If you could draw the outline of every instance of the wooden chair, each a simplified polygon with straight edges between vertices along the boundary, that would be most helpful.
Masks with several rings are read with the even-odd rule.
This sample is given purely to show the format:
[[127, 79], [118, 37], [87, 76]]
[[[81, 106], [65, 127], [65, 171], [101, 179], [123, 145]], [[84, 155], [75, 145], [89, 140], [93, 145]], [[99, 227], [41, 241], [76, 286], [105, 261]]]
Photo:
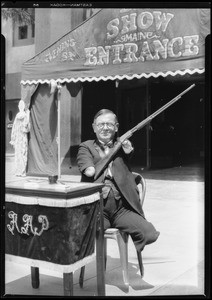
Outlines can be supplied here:
[[[104, 235], [105, 243], [105, 266], [106, 268], [107, 248], [107, 239], [112, 239], [116, 240], [118, 245], [120, 256], [121, 265], [124, 283], [127, 289], [129, 290], [129, 284], [128, 263], [128, 242], [129, 234], [125, 233], [118, 229], [114, 228], [110, 228], [105, 231]], [[139, 190], [140, 202], [142, 208], [143, 204], [146, 192], [146, 183], [143, 177], [138, 173], [133, 172], [134, 176], [135, 176], [135, 180]], [[141, 252], [137, 251], [138, 262], [140, 270], [141, 278], [144, 274], [144, 270], [142, 260]], [[81, 269], [79, 280], [80, 287], [82, 288], [84, 279], [85, 266], [84, 265]]]

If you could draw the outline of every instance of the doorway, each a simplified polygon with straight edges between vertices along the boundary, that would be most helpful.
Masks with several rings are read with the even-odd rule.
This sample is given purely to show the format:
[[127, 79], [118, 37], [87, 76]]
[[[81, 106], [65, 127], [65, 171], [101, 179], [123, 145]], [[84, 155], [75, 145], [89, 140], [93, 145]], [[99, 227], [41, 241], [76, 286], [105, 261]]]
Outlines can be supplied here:
[[[204, 84], [196, 83], [196, 86], [185, 94], [175, 103], [162, 113], [155, 118], [151, 123], [153, 130], [151, 133], [151, 159], [153, 168], [162, 167], [170, 167], [195, 164], [199, 164], [203, 161], [204, 153]], [[174, 83], [160, 82], [160, 84], [154, 83], [151, 88], [152, 93], [151, 102], [151, 109], [152, 113], [177, 96], [192, 84], [185, 81], [180, 83]]]
[[115, 82], [111, 80], [105, 81], [107, 82], [102, 81], [96, 82], [87, 82], [83, 83], [82, 106], [82, 123], [81, 140], [83, 141], [91, 139], [95, 139], [95, 135], [92, 128], [93, 119], [96, 113], [100, 110], [104, 108], [110, 109], [116, 113], [116, 109]]
[[[119, 90], [119, 96], [117, 100], [117, 112], [118, 118], [120, 125], [119, 130], [120, 136], [126, 132], [131, 129], [147, 117], [146, 98], [146, 86], [141, 86], [136, 88], [126, 89]], [[133, 145], [135, 150], [133, 155], [131, 159], [131, 165], [138, 165], [142, 167], [146, 167], [147, 163], [147, 126], [138, 131], [134, 133], [130, 140]]]

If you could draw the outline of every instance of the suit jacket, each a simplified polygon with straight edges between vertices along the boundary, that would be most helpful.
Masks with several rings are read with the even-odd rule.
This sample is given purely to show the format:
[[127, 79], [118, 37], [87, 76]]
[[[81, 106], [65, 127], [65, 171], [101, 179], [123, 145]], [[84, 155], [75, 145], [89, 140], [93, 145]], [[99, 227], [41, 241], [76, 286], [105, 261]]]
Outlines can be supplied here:
[[[139, 192], [135, 180], [134, 176], [130, 170], [128, 163], [128, 157], [121, 148], [114, 157], [112, 167], [112, 171], [113, 177], [121, 193], [128, 202], [132, 208], [134, 210], [138, 213], [144, 217], [144, 213], [140, 205], [139, 200]], [[94, 177], [88, 177], [84, 175], [84, 170], [88, 167], [92, 166], [95, 167], [95, 165], [101, 158], [99, 152], [99, 146], [95, 140], [89, 140], [80, 144], [77, 156], [77, 163], [80, 171], [82, 175], [81, 181], [86, 182], [94, 182]], [[98, 178], [98, 182], [103, 182], [103, 174]]]

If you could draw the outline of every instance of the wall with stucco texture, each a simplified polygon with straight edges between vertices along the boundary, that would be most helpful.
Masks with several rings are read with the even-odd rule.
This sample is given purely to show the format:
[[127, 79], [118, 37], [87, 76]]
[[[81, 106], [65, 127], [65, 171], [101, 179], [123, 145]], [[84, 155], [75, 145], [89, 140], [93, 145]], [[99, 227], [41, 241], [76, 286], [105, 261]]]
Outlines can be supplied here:
[[16, 73], [21, 72], [21, 65], [26, 61], [35, 55], [35, 46], [33, 43], [32, 45], [20, 46], [13, 47], [13, 27], [12, 22], [13, 21], [9, 20], [8, 21], [2, 20], [2, 26], [1, 33], [4, 35], [5, 39], [5, 68], [6, 73]]

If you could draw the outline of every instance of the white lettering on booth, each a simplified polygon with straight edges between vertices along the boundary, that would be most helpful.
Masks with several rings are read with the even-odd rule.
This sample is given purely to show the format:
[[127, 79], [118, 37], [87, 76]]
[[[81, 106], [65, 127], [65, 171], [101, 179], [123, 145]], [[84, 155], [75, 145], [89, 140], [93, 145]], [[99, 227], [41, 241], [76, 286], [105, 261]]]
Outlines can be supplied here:
[[161, 57], [164, 59], [168, 58], [167, 57], [167, 49], [168, 39], [163, 39], [162, 42], [162, 44], [160, 40], [154, 40], [153, 42], [155, 51], [154, 60], [158, 60], [160, 59], [159, 54], [160, 52]]
[[147, 12], [142, 12], [142, 13], [138, 15], [137, 22], [139, 28], [142, 29], [148, 29], [153, 23], [153, 15], [151, 13]]
[[169, 13], [163, 13], [161, 18], [161, 11], [154, 11], [153, 13], [155, 20], [156, 26], [156, 30], [159, 30], [161, 27], [162, 32], [165, 32], [170, 21], [174, 16], [173, 14]]
[[112, 31], [112, 33], [111, 35], [108, 31], [107, 34], [107, 38], [109, 39], [113, 38], [118, 35], [119, 31], [119, 28], [117, 27], [119, 24], [119, 19], [117, 18], [112, 20], [108, 23], [107, 28], [107, 30], [110, 31]]
[[137, 27], [135, 23], [136, 21], [136, 15], [137, 15], [135, 12], [134, 14], [130, 14], [130, 16], [126, 15], [128, 16], [122, 16], [123, 28], [121, 32], [121, 34], [124, 34], [137, 29]]
[[124, 34], [137, 30], [137, 28], [142, 29], [147, 29], [153, 25], [155, 25], [156, 30], [160, 30], [161, 28], [161, 31], [165, 32], [168, 25], [170, 21], [174, 16], [173, 14], [169, 13], [163, 13], [162, 15], [161, 11], [155, 11], [151, 12], [145, 11], [147, 12], [141, 12], [141, 13], [137, 15], [137, 13], [133, 13], [129, 15], [122, 16], [121, 19], [122, 23], [117, 17], [109, 22], [107, 26], [107, 38], [110, 39], [115, 38], [119, 33]]
[[149, 61], [162, 59], [183, 57], [195, 55], [199, 54], [198, 40], [199, 42], [199, 35], [183, 36], [174, 37], [170, 39], [162, 38], [162, 33], [166, 31], [170, 21], [174, 18], [174, 14], [158, 11], [148, 12], [150, 11], [144, 11], [138, 14], [136, 13], [130, 13], [132, 9], [121, 10], [129, 14], [116, 18], [108, 22], [106, 29], [107, 29], [107, 39], [109, 40], [113, 39], [113, 43], [112, 45], [92, 47], [85, 48], [85, 61], [84, 65], [91, 65], [89, 66], [102, 65], [128, 63]]
[[182, 56], [182, 52], [181, 51], [175, 52], [174, 53], [174, 48], [178, 48], [174, 46], [175, 43], [178, 45], [176, 46], [184, 44], [183, 43], [183, 38], [181, 37], [175, 37], [177, 38], [173, 38], [168, 44], [168, 51], [169, 57], [178, 57]]
[[30, 233], [34, 235], [35, 236], [41, 236], [44, 230], [48, 230], [49, 228], [49, 222], [47, 216], [41, 215], [38, 216], [38, 222], [41, 223], [41, 227], [40, 230], [32, 224], [33, 220], [33, 216], [31, 215], [25, 214], [22, 218], [24, 225], [19, 228], [18, 223], [18, 216], [15, 212], [11, 211], [8, 214], [9, 218], [11, 219], [10, 224], [7, 224], [7, 228], [11, 233], [13, 236], [15, 228], [19, 233], [29, 235]]
[[112, 45], [112, 48], [114, 52], [115, 59], [113, 60], [113, 64], [117, 64], [122, 62], [120, 58], [120, 50], [122, 51], [124, 49], [124, 45], [123, 44], [119, 44], [117, 45]]
[[85, 50], [86, 60], [85, 65], [96, 65], [97, 63], [97, 58], [94, 56], [97, 52], [97, 48], [95, 47], [91, 47], [83, 49]]
[[105, 50], [102, 46], [98, 46], [97, 48], [99, 55], [99, 59], [97, 63], [98, 65], [102, 65], [110, 63], [109, 62], [109, 50], [112, 48], [109, 46], [105, 46]]
[[127, 63], [136, 62], [138, 61], [138, 59], [135, 55], [136, 51], [137, 53], [138, 48], [137, 44], [131, 43], [127, 43], [125, 49], [126, 47], [126, 57], [124, 58], [124, 62], [129, 62]]
[[199, 51], [199, 49], [197, 45], [194, 45], [198, 43], [199, 37], [198, 35], [194, 35], [192, 36], [184, 36], [185, 46], [185, 50], [183, 54], [182, 55], [182, 56], [186, 56], [197, 55]]

